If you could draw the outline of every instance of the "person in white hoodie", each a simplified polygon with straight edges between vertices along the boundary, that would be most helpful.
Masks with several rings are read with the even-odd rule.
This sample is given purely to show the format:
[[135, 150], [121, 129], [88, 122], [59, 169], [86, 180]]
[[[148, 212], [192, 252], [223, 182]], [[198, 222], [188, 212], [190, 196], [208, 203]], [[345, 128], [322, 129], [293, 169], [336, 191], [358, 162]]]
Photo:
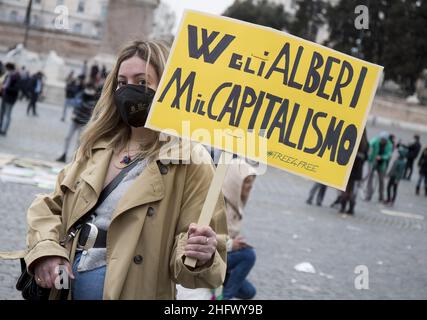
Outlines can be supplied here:
[[241, 234], [241, 225], [244, 214], [244, 210], [254, 183], [257, 172], [253, 167], [241, 159], [234, 159], [228, 169], [222, 189], [226, 203], [227, 221], [228, 230], [230, 239], [227, 242], [227, 270], [222, 295], [224, 300], [228, 300], [233, 298], [246, 299], [251, 299], [256, 295], [256, 290], [252, 283], [248, 281], [247, 277], [255, 263], [256, 257], [254, 248], [248, 244]]

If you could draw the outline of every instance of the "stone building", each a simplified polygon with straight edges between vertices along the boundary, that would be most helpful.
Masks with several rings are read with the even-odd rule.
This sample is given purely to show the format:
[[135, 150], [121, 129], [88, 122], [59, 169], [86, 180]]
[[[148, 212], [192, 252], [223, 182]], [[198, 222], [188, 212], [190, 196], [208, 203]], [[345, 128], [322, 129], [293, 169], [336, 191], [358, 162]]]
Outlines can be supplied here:
[[107, 18], [105, 23], [104, 34], [102, 38], [101, 48], [101, 52], [105, 53], [116, 54], [124, 42], [136, 39], [145, 39], [149, 38], [152, 32], [154, 15], [154, 11], [158, 6], [161, 0], [116, 0], [110, 1], [109, 5]]
[[[51, 50], [56, 51], [60, 57], [75, 59], [85, 59], [90, 58], [101, 52], [110, 53], [116, 53], [117, 48], [128, 38], [145, 36], [150, 35], [153, 21], [153, 12], [161, 0], [93, 0], [89, 1], [83, 0], [33, 0], [27, 45], [27, 49], [40, 53], [47, 53]], [[25, 41], [25, 18], [29, 0], [0, 0], [0, 51], [6, 51]]]
[[42, 71], [45, 75], [45, 82], [43, 100], [59, 105], [63, 104], [64, 96], [65, 78], [72, 70], [77, 74], [82, 71], [83, 61], [87, 61], [89, 68], [95, 64], [111, 68], [117, 53], [122, 44], [128, 40], [136, 38], [147, 38], [152, 34], [154, 12], [161, 0], [32, 0], [32, 6], [30, 24], [26, 45], [24, 51], [36, 56], [35, 63], [26, 60], [24, 53], [15, 55], [15, 52], [23, 52], [21, 43], [24, 43], [26, 28], [25, 24], [28, 4], [30, 0], [0, 0], [0, 58], [13, 55], [13, 61], [19, 65], [26, 66], [30, 72]]

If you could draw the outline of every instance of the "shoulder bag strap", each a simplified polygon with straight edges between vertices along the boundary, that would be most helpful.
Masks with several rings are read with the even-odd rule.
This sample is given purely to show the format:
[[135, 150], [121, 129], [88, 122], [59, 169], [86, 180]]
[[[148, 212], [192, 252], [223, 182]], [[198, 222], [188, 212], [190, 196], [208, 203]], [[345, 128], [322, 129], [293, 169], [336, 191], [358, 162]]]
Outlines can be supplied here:
[[77, 232], [81, 227], [89, 218], [90, 216], [94, 214], [96, 210], [102, 203], [120, 183], [123, 180], [127, 173], [139, 163], [139, 161], [134, 161], [133, 163], [126, 167], [122, 169], [118, 175], [103, 189], [94, 207], [77, 221], [70, 230], [69, 234], [60, 242], [63, 246], [76, 236]]

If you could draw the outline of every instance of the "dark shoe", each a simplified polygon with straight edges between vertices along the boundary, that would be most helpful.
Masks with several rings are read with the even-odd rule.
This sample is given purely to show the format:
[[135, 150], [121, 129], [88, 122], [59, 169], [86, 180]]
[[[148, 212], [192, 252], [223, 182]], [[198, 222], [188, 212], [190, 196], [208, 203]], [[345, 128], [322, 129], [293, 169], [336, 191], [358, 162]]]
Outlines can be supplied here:
[[66, 161], [66, 154], [63, 154], [62, 156], [55, 160], [58, 162], [62, 162], [65, 163]]
[[317, 202], [316, 205], [320, 207], [322, 206], [322, 203]]
[[354, 215], [354, 210], [353, 209], [349, 209], [349, 211], [348, 209], [346, 213], [350, 215]]
[[306, 202], [308, 205], [312, 205], [312, 200], [308, 200], [310, 199], [306, 200]]
[[416, 188], [416, 192], [415, 190], [416, 195], [419, 195], [420, 191], [420, 187], [418, 185]]

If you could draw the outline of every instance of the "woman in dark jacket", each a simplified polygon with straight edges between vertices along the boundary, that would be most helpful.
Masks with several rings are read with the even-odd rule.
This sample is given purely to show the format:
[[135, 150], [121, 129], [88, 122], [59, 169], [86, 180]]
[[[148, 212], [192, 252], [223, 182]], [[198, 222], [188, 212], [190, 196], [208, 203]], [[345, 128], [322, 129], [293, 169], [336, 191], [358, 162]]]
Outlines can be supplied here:
[[419, 179], [416, 186], [416, 194], [419, 195], [419, 193], [422, 181], [424, 180], [425, 196], [427, 196], [427, 147], [425, 147], [418, 162], [419, 170]]
[[[358, 182], [362, 180], [363, 174], [363, 169], [364, 163], [368, 156], [369, 144], [367, 138], [366, 129], [363, 134], [353, 166], [347, 186], [346, 190], [343, 193], [340, 198], [341, 202], [341, 206], [340, 213], [354, 214], [354, 208], [356, 203], [356, 199], [358, 190]], [[346, 212], [345, 210], [348, 202], [349, 204], [349, 208]]]
[[10, 125], [11, 121], [12, 110], [18, 98], [19, 92], [19, 83], [20, 79], [19, 74], [16, 70], [15, 65], [11, 63], [7, 63], [6, 66], [7, 74], [4, 80], [3, 84], [0, 84], [0, 89], [2, 100], [0, 108], [0, 135], [6, 136]]

